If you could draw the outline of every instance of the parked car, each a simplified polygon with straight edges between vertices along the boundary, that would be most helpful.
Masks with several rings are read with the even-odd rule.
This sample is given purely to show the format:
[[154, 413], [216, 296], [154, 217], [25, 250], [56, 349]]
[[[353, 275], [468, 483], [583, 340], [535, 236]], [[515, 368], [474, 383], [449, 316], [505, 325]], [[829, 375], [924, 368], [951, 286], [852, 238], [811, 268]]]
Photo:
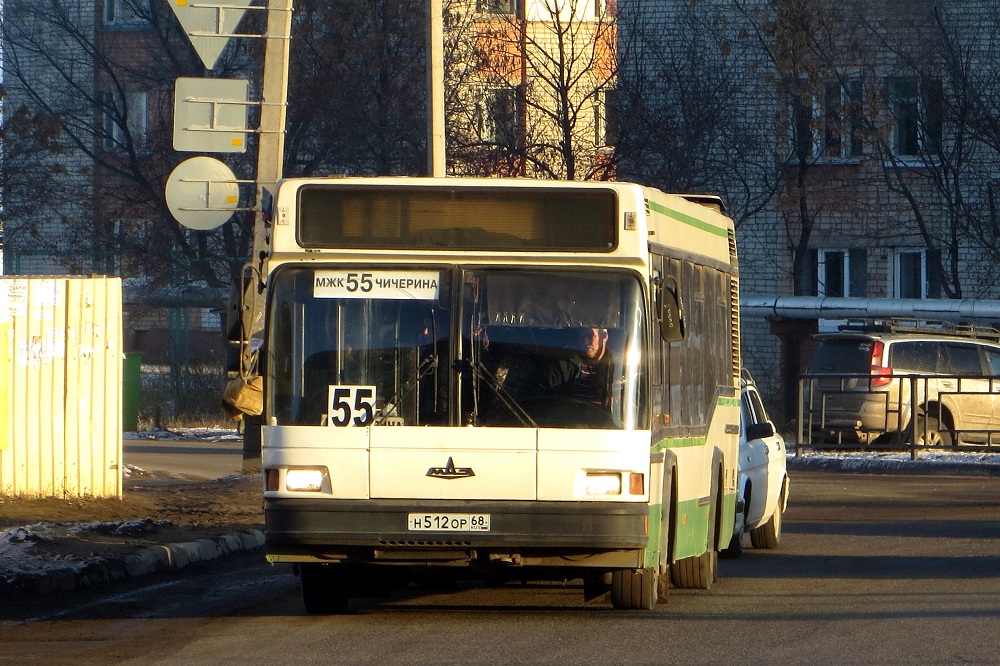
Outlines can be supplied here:
[[789, 481], [786, 468], [786, 448], [783, 439], [768, 416], [756, 386], [746, 374], [742, 382], [741, 399], [741, 420], [739, 453], [737, 514], [730, 546], [723, 551], [725, 556], [736, 557], [742, 553], [744, 536], [748, 531], [751, 545], [755, 548], [773, 549], [778, 547], [781, 537], [782, 514], [787, 506], [789, 491]]
[[[891, 325], [854, 330], [845, 328], [838, 332], [818, 335], [819, 344], [809, 364], [803, 389], [804, 413], [814, 441], [900, 444], [910, 442], [935, 446], [947, 446], [960, 443], [1000, 442], [1000, 421], [1000, 335], [994, 331], [990, 339], [982, 338], [983, 332], [969, 330], [963, 335], [953, 329]], [[914, 401], [916, 421], [912, 421]]]

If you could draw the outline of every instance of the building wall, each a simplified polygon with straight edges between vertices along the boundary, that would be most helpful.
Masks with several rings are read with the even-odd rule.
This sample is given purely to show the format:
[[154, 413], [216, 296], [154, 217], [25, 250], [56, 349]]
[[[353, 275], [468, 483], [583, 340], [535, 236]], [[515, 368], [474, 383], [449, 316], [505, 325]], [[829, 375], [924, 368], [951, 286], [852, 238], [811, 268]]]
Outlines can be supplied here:
[[[760, 151], [736, 156], [749, 178], [723, 174], [703, 186], [723, 196], [737, 224], [742, 292], [745, 296], [793, 295], [793, 249], [800, 233], [799, 170], [792, 155], [793, 142], [790, 89], [771, 59], [767, 43], [760, 42], [760, 20], [770, 18], [774, 3], [725, 0], [634, 0], [620, 3], [619, 47], [623, 77], [656, 74], [666, 57], [675, 57], [679, 67], [689, 66], [698, 47], [719, 67], [744, 68], [744, 86], [726, 97], [736, 100], [747, 131], [771, 135]], [[935, 180], [938, 169], [921, 169], [913, 159], [895, 168], [869, 143], [861, 155], [811, 161], [802, 176], [806, 204], [814, 223], [809, 245], [813, 250], [841, 248], [865, 250], [864, 296], [893, 298], [896, 279], [893, 260], [899, 250], [923, 250], [927, 233], [946, 251], [953, 234], [946, 198], [958, 199], [959, 191], [942, 192]], [[873, 132], [891, 133], [894, 121], [888, 114], [887, 79], [916, 73], [943, 79], [949, 102], [956, 102], [944, 70], [927, 57], [939, 44], [930, 13], [936, 7], [961, 37], [972, 76], [987, 100], [997, 98], [996, 53], [998, 31], [995, 2], [880, 1], [876, 2], [816, 3], [810, 22], [830, 21], [830, 38], [812, 49], [822, 62], [800, 61], [801, 71], [816, 77], [857, 78], [866, 82], [862, 107]], [[970, 217], [991, 218], [989, 190], [1000, 178], [996, 150], [962, 136], [954, 125], [946, 122], [942, 133], [944, 153], [953, 160], [956, 142], [964, 137], [960, 195]], [[742, 322], [744, 364], [762, 384], [765, 394], [782, 395], [782, 363], [808, 361], [808, 356], [786, 359], [774, 323], [749, 319]], [[965, 219], [956, 231], [956, 267], [964, 297], [997, 298], [996, 253], [990, 253], [991, 237], [978, 238]], [[644, 181], [650, 161], [639, 159], [626, 176]], [[899, 173], [909, 185], [907, 196], [891, 190], [887, 181]], [[774, 192], [762, 207], [747, 192], [764, 195]], [[725, 157], [727, 143], [718, 140], [711, 150]], [[822, 108], [813, 122], [823, 123]]]
[[[6, 250], [4, 257], [5, 273], [45, 275], [92, 272], [92, 266], [68, 240], [73, 232], [92, 223], [90, 199], [92, 171], [90, 159], [80, 148], [64, 141], [59, 154], [14, 155], [9, 148], [5, 157], [13, 181], [20, 187], [11, 193], [5, 206], [4, 231]], [[94, 80], [90, 55], [61, 31], [54, 29], [50, 18], [53, 6], [43, 0], [14, 0], [4, 3], [3, 45], [4, 113], [5, 124], [27, 104], [35, 110], [46, 108], [57, 114], [74, 114], [80, 107], [80, 95], [92, 95]], [[67, 15], [87, 39], [93, 40], [95, 6], [91, 0], [78, 0], [67, 5]], [[74, 85], [68, 86], [64, 77], [68, 73]], [[31, 91], [23, 84], [29, 82]]]

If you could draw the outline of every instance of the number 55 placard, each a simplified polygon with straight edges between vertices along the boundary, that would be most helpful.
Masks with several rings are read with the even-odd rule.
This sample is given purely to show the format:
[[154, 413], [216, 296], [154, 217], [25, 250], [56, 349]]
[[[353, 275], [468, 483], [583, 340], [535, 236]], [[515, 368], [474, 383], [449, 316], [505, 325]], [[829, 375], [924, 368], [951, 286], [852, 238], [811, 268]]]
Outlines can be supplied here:
[[372, 424], [375, 414], [376, 387], [359, 385], [329, 385], [327, 412], [327, 425], [335, 427], [357, 426], [362, 427]]

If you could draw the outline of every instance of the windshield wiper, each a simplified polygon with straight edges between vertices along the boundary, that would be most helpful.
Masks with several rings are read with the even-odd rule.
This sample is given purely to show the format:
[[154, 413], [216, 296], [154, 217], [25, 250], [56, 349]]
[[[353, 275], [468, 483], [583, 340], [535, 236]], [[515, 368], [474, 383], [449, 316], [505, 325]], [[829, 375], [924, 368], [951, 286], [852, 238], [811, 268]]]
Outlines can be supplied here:
[[380, 414], [372, 421], [371, 425], [379, 425], [385, 422], [388, 417], [397, 409], [399, 403], [411, 393], [422, 379], [433, 371], [437, 369], [439, 360], [437, 355], [434, 354], [424, 359], [411, 378], [407, 380], [398, 392], [385, 402]]
[[510, 393], [506, 390], [502, 384], [484, 365], [480, 360], [470, 364], [473, 375], [475, 379], [486, 379], [485, 383], [503, 404], [520, 422], [522, 426], [538, 427], [538, 425]]

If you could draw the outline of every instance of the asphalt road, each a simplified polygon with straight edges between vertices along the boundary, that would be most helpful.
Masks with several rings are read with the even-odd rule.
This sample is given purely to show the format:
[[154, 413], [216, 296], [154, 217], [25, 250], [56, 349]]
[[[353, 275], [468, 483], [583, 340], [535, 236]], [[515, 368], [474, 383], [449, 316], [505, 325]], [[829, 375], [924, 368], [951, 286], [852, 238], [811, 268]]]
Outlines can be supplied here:
[[360, 599], [346, 616], [308, 617], [303, 612], [295, 579], [286, 567], [270, 567], [254, 557], [234, 559], [175, 578], [152, 580], [85, 597], [77, 596], [26, 609], [26, 621], [0, 623], [0, 663], [37, 664], [121, 663], [142, 665], [204, 663], [235, 664], [713, 664], [745, 661], [756, 664], [1000, 664], [1000, 508], [997, 501], [1000, 480], [978, 477], [843, 474], [799, 471], [794, 476], [782, 547], [774, 551], [747, 550], [739, 560], [722, 560], [720, 581], [709, 592], [672, 590], [668, 602], [651, 612], [614, 612], [607, 603], [584, 603], [578, 581], [542, 585], [464, 586], [452, 591], [407, 589], [388, 599]]
[[211, 480], [241, 473], [243, 464], [243, 444], [241, 440], [223, 441], [208, 441], [169, 439], [164, 440], [146, 439], [126, 439], [123, 443], [123, 459], [125, 464], [137, 467], [159, 478], [170, 478], [194, 480]]

